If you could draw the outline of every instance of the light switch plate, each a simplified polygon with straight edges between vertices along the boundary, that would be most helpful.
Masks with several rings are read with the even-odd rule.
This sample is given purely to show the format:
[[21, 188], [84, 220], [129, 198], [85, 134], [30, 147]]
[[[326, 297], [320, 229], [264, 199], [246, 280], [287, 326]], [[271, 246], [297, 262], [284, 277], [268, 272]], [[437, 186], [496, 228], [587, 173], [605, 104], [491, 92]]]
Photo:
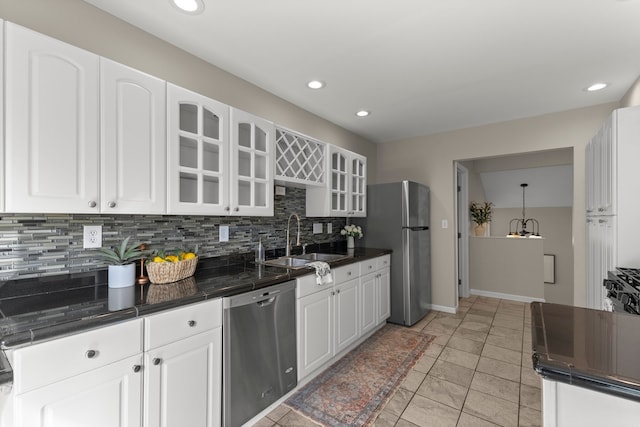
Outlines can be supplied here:
[[323, 224], [321, 223], [313, 223], [313, 234], [321, 234], [323, 231]]
[[102, 248], [102, 226], [83, 226], [83, 248]]
[[219, 230], [219, 242], [228, 242], [229, 240], [229, 226], [227, 225], [220, 225]]
[[282, 196], [286, 195], [286, 187], [282, 186], [275, 186], [275, 195], [278, 196]]
[[332, 232], [332, 223], [327, 223], [327, 234], [331, 234]]
[[441, 225], [443, 229], [447, 229], [448, 227], [448, 221], [447, 219], [443, 219]]

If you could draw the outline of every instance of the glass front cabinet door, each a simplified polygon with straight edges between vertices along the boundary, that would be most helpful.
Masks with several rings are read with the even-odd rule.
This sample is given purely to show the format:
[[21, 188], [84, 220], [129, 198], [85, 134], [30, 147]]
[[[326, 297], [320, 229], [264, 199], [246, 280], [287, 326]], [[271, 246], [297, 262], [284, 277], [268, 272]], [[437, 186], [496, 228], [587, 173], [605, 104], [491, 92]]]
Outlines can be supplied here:
[[229, 196], [229, 128], [229, 107], [224, 104], [168, 83], [168, 116], [169, 126], [168, 149], [168, 193], [168, 214], [193, 214], [228, 215], [230, 211]]
[[231, 203], [232, 215], [255, 216], [273, 216], [273, 196], [274, 168], [275, 126], [270, 122], [232, 107], [231, 112]]

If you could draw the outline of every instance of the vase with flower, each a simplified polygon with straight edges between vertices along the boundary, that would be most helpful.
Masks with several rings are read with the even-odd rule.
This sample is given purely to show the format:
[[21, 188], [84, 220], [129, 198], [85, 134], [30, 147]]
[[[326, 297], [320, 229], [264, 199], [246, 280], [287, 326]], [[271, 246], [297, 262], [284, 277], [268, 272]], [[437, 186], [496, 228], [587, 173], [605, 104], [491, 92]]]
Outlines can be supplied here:
[[361, 239], [363, 236], [362, 228], [353, 224], [346, 224], [340, 232], [342, 235], [347, 237], [347, 249], [351, 249], [355, 248], [355, 240], [354, 242], [355, 237]]

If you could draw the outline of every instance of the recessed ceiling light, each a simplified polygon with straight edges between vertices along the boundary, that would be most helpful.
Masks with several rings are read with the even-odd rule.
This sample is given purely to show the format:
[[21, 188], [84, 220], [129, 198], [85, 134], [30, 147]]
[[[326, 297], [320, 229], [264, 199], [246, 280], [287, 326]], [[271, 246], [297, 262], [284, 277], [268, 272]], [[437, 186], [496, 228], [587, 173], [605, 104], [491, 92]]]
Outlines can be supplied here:
[[586, 88], [586, 91], [593, 92], [593, 91], [597, 91], [603, 89], [608, 86], [607, 83], [599, 82], [601, 83], [596, 83]]
[[324, 87], [325, 85], [325, 83], [321, 81], [317, 80], [312, 80], [307, 83], [307, 86], [312, 89], [319, 89]]
[[169, 0], [172, 4], [182, 11], [191, 14], [197, 14], [201, 13], [204, 9], [204, 5], [202, 0]]
[[369, 111], [365, 110], [361, 110], [357, 112], [356, 111], [356, 116], [361, 117], [365, 117], [369, 115], [370, 113]]

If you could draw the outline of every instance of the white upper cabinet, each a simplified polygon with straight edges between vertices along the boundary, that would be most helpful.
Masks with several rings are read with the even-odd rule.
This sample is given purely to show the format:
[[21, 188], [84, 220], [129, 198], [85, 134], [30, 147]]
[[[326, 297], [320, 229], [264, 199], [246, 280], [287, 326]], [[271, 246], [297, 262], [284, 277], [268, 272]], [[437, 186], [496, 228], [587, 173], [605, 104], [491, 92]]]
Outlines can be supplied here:
[[[0, 100], [4, 100], [4, 84], [3, 86], [4, 78], [4, 54], [3, 50], [4, 46], [4, 21], [0, 19]], [[0, 102], [0, 165], [4, 165], [4, 137], [3, 139], [4, 131], [4, 102]], [[4, 212], [4, 174], [0, 172], [0, 212]]]
[[338, 147], [330, 145], [327, 166], [328, 175], [326, 186], [321, 188], [308, 188], [306, 202], [306, 216], [366, 217], [366, 157]]
[[167, 210], [169, 214], [191, 214], [226, 215], [230, 214], [229, 193], [229, 107], [219, 102], [171, 84], [167, 84], [168, 156], [167, 168], [168, 178], [168, 197]]
[[311, 185], [324, 185], [326, 177], [325, 166], [325, 154], [327, 144], [302, 135], [296, 132], [278, 127], [276, 129], [276, 141], [275, 180], [283, 182], [288, 182], [296, 184]]
[[5, 174], [6, 179], [5, 208], [11, 212], [63, 212], [94, 213], [99, 211], [99, 56], [11, 23], [5, 23]]
[[233, 215], [261, 216], [272, 216], [274, 211], [273, 202], [273, 174], [275, 130], [273, 123], [267, 121], [240, 110], [231, 108], [231, 180], [231, 210]]
[[149, 214], [164, 214], [166, 209], [166, 104], [165, 81], [101, 57], [101, 211], [108, 213]]

